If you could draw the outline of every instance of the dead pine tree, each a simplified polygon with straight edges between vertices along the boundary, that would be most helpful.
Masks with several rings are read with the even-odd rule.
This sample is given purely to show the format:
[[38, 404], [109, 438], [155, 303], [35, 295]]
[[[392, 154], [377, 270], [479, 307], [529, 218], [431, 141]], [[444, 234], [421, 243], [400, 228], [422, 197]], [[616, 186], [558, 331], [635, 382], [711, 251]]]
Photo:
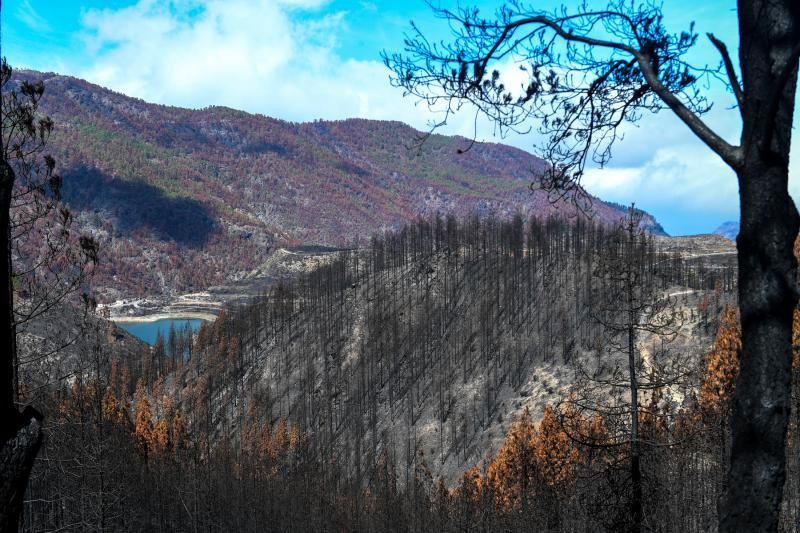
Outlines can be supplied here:
[[582, 417], [600, 415], [609, 429], [598, 442], [596, 436], [584, 435], [570, 431], [570, 417], [562, 420], [570, 436], [581, 445], [605, 449], [624, 459], [629, 476], [628, 509], [615, 511], [621, 517], [613, 527], [639, 533], [645, 524], [642, 461], [643, 447], [651, 443], [640, 432], [640, 421], [643, 415], [658, 416], [657, 408], [645, 411], [642, 404], [646, 394], [676, 385], [686, 378], [688, 372], [681, 369], [677, 359], [646, 352], [639, 347], [643, 337], [656, 338], [667, 343], [674, 339], [682, 323], [682, 318], [673, 298], [659, 290], [658, 276], [652, 239], [640, 227], [642, 213], [632, 206], [618, 228], [608, 234], [603, 247], [597, 255], [593, 275], [596, 289], [590, 319], [601, 325], [602, 337], [596, 359], [589, 364], [576, 363], [577, 380], [562, 412]]
[[[600, 165], [608, 162], [621, 125], [639, 120], [644, 113], [668, 110], [681, 120], [689, 130], [736, 173], [740, 194], [740, 232], [738, 236], [738, 287], [743, 337], [741, 368], [735, 392], [731, 422], [732, 448], [726, 495], [721, 500], [719, 526], [722, 532], [776, 531], [786, 475], [785, 439], [790, 414], [792, 313], [798, 301], [793, 243], [800, 227], [800, 217], [788, 190], [788, 169], [800, 53], [800, 4], [795, 0], [737, 0], [739, 49], [737, 58], [712, 32], [705, 35], [721, 56], [718, 67], [690, 64], [687, 54], [700, 39], [693, 24], [685, 31], [671, 33], [664, 25], [661, 4], [649, 1], [599, 0], [595, 2], [565, 3], [562, 8], [548, 12], [519, 1], [506, 2], [489, 18], [475, 7], [432, 8], [452, 34], [448, 41], [430, 40], [414, 26], [405, 41], [405, 53], [384, 54], [384, 60], [393, 73], [392, 83], [435, 109], [445, 110], [440, 125], [453, 113], [463, 108], [487, 116], [503, 131], [514, 129], [527, 131], [534, 120], [545, 140], [541, 152], [551, 163], [537, 184], [558, 197], [570, 197], [583, 206], [587, 199], [579, 184], [587, 162]], [[739, 142], [732, 142], [709, 126], [702, 116], [712, 107], [702, 88], [707, 81], [726, 83], [741, 123]], [[526, 78], [520, 87], [503, 84], [501, 69], [522, 70]]]
[[[84, 282], [99, 258], [95, 239], [71, 233], [72, 214], [60, 204], [61, 179], [55, 171], [55, 160], [44, 151], [53, 127], [52, 119], [39, 115], [38, 108], [44, 92], [44, 83], [13, 80], [10, 66], [3, 58], [0, 67], [0, 113], [2, 120], [0, 127], [0, 304], [0, 531], [16, 530], [30, 471], [42, 440], [42, 416], [24, 398], [19, 398], [20, 366], [17, 339], [21, 327], [33, 320], [41, 318], [84, 288]], [[83, 304], [91, 304], [91, 299], [84, 293]], [[56, 352], [61, 345], [56, 339]]]

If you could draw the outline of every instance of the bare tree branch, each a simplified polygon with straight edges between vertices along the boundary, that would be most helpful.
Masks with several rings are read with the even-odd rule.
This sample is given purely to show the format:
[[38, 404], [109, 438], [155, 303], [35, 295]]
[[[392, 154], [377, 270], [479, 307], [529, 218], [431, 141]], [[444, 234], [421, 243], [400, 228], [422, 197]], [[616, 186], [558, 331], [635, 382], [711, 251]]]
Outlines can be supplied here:
[[735, 69], [725, 43], [718, 39], [711, 33], [707, 33], [706, 35], [719, 52], [722, 58], [729, 83], [734, 93], [741, 115], [743, 112], [744, 100], [744, 96], [742, 88], [737, 76]]

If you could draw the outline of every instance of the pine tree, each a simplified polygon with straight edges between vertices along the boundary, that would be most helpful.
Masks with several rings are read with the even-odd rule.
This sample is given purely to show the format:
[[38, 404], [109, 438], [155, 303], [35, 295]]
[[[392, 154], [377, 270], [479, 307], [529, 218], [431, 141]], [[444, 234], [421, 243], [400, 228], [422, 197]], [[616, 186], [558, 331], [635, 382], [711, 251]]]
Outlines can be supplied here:
[[582, 463], [582, 454], [577, 445], [573, 442], [565, 431], [561, 421], [551, 406], [547, 404], [533, 442], [533, 452], [538, 471], [545, 483], [553, 487], [565, 484], [575, 477], [576, 468]]
[[704, 412], [718, 415], [727, 414], [729, 407], [739, 368], [739, 355], [742, 348], [740, 327], [738, 313], [735, 307], [726, 306], [720, 319], [720, 325], [713, 348], [707, 353], [700, 391], [700, 405]]
[[138, 450], [147, 462], [153, 441], [152, 435], [153, 431], [153, 415], [151, 405], [146, 392], [143, 380], [140, 379], [137, 385], [134, 398], [134, 408], [135, 412], [134, 429], [134, 439]]
[[[514, 421], [499, 451], [487, 469], [487, 483], [491, 484], [498, 503], [505, 508], [527, 508], [536, 481], [539, 477], [536, 470], [538, 465], [536, 459], [534, 447], [537, 434], [527, 406], [518, 419]], [[472, 490], [473, 485], [480, 486], [479, 472], [464, 477], [465, 489]]]

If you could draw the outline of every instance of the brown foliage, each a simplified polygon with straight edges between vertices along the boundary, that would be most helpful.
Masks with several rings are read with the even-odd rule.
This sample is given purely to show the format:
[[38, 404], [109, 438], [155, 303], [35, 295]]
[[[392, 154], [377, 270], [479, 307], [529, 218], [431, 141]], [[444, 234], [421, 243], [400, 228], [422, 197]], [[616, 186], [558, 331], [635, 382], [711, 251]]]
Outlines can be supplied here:
[[[535, 445], [536, 431], [527, 407], [521, 416], [514, 422], [494, 460], [490, 464], [487, 471], [487, 482], [491, 484], [498, 501], [503, 507], [516, 507], [520, 505], [526, 500], [535, 481], [536, 468], [535, 453]], [[476, 467], [464, 474], [461, 484], [461, 490], [471, 494], [481, 486], [480, 473]]]
[[134, 426], [134, 441], [139, 452], [146, 458], [147, 458], [151, 443], [151, 435], [153, 428], [152, 422], [153, 416], [151, 406], [144, 387], [142, 380], [139, 380], [134, 397], [134, 407], [135, 411]]
[[[485, 482], [491, 490], [499, 506], [506, 508], [518, 508], [542, 490], [562, 486], [575, 479], [577, 469], [589, 460], [588, 447], [577, 440], [594, 441], [604, 432], [602, 420], [599, 416], [588, 418], [582, 416], [567, 402], [558, 411], [549, 405], [545, 407], [542, 420], [536, 428], [532, 422], [528, 409], [514, 422], [502, 446], [488, 468]], [[472, 469], [462, 480], [462, 490], [471, 491], [480, 486], [480, 476], [477, 469]]]
[[739, 369], [739, 353], [741, 349], [741, 329], [737, 310], [733, 307], [728, 306], [723, 311], [718, 332], [714, 346], [706, 356], [705, 371], [702, 378], [699, 401], [702, 410], [707, 413], [722, 413], [727, 411], [728, 405]]
[[543, 418], [539, 425], [537, 434], [533, 443], [534, 455], [538, 470], [545, 483], [551, 486], [560, 485], [573, 478], [575, 470], [579, 464], [583, 462], [583, 455], [576, 445], [566, 433], [557, 415], [549, 405], [545, 407]]
[[255, 407], [251, 404], [248, 411], [243, 431], [242, 449], [246, 458], [251, 464], [250, 474], [256, 479], [272, 479], [296, 466], [301, 454], [308, 446], [308, 437], [298, 426], [289, 424], [286, 419], [281, 418], [274, 429], [267, 423], [262, 423], [257, 414]]

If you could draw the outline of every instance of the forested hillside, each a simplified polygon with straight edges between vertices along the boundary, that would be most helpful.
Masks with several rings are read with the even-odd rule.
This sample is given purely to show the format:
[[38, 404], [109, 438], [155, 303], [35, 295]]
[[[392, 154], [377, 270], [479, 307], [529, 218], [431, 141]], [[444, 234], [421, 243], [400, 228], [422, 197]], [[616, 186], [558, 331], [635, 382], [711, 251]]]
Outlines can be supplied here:
[[[72, 77], [17, 70], [13, 82], [44, 79], [45, 91], [40, 110], [53, 118], [56, 126], [48, 144], [63, 178], [63, 198], [74, 212], [81, 232], [90, 232], [99, 240], [102, 259], [95, 276], [95, 289], [102, 301], [134, 296], [189, 292], [236, 279], [265, 261], [273, 247], [298, 244], [365, 245], [375, 230], [396, 229], [422, 215], [479, 213], [508, 219], [518, 211], [522, 216], [575, 215], [571, 202], [549, 201], [546, 192], [529, 189], [543, 168], [543, 161], [521, 150], [497, 144], [478, 144], [459, 154], [471, 144], [467, 139], [434, 135], [420, 143], [422, 134], [399, 122], [352, 120], [336, 122], [293, 123], [220, 107], [191, 110], [151, 104], [113, 92]], [[614, 222], [622, 215], [618, 207], [595, 200], [592, 207], [597, 221]], [[661, 229], [650, 216], [644, 223], [656, 230]]]
[[[229, 407], [258, 398], [257, 412], [267, 420], [287, 417], [313, 436], [322, 458], [334, 456], [347, 471], [361, 471], [365, 477], [383, 449], [410, 475], [421, 451], [436, 474], [459, 475], [464, 464], [481, 460], [482, 454], [506, 434], [509, 415], [529, 403], [538, 417], [546, 401], [559, 401], [573, 380], [570, 369], [576, 358], [598, 351], [604, 334], [596, 317], [608, 291], [617, 290], [595, 276], [601, 255], [609, 252], [609, 232], [601, 226], [531, 218], [526, 224], [519, 216], [509, 221], [451, 218], [424, 221], [375, 239], [368, 253], [342, 252], [337, 261], [318, 269], [296, 284], [280, 285], [270, 297], [226, 316], [214, 327], [223, 329], [215, 335], [200, 333], [197, 364], [225, 366], [225, 371], [206, 371], [218, 421], [205, 430], [225, 432], [236, 415]], [[652, 268], [640, 283], [663, 290], [678, 286], [712, 290], [717, 282], [730, 289], [734, 270], [713, 272], [700, 263], [686, 264], [674, 257], [657, 255], [652, 243], [642, 240], [640, 253], [662, 264], [660, 272]], [[224, 364], [231, 338], [236, 340], [236, 365]]]
[[[736, 277], [733, 268], [696, 256], [689, 260], [660, 250], [650, 238], [599, 225], [539, 218], [502, 220], [476, 217], [425, 220], [375, 237], [367, 249], [340, 252], [334, 260], [298, 280], [278, 284], [252, 304], [229, 310], [201, 330], [192, 345], [166, 341], [139, 358], [122, 360], [107, 352], [108, 365], [38, 399], [53, 426], [43, 457], [61, 457], [60, 462], [39, 461], [35, 470], [26, 511], [26, 529], [81, 524], [83, 528], [149, 529], [398, 531], [617, 530], [627, 523], [631, 486], [627, 472], [629, 423], [622, 398], [612, 391], [622, 369], [609, 324], [628, 315], [620, 295], [620, 272], [635, 264], [636, 293], [670, 305], [652, 305], [679, 318], [682, 330], [672, 340], [644, 334], [636, 338], [642, 383], [655, 383], [641, 392], [643, 494], [647, 527], [669, 531], [700, 531], [714, 523], [728, 444], [722, 431], [737, 361], [738, 326], [735, 311], [723, 311]], [[796, 482], [787, 485], [785, 525], [798, 518]], [[586, 410], [588, 397], [608, 403], [605, 409]], [[716, 347], [703, 357], [717, 334]]]

